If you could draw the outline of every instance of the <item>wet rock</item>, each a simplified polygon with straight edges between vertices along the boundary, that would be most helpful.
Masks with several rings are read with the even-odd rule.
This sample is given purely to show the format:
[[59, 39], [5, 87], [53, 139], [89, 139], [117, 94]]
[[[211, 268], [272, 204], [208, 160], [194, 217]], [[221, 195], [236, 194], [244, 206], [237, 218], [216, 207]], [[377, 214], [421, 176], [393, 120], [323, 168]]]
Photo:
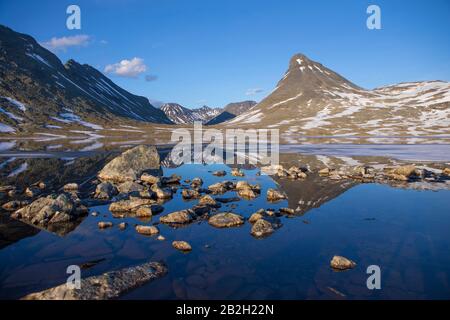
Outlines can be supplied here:
[[163, 189], [159, 187], [155, 184], [156, 185], [152, 185], [151, 190], [155, 193], [157, 198], [160, 199], [168, 199], [172, 198], [173, 195], [171, 190], [165, 189]]
[[138, 179], [144, 171], [160, 169], [160, 158], [155, 146], [150, 146], [140, 145], [126, 151], [108, 163], [98, 174], [99, 179], [106, 181], [114, 181], [118, 182], [133, 181]]
[[166, 240], [166, 238], [164, 236], [160, 235], [158, 235], [157, 240], [162, 241]]
[[138, 208], [136, 212], [136, 216], [138, 217], [145, 218], [151, 217], [154, 215], [156, 215], [162, 212], [164, 209], [162, 206], [155, 204], [151, 205], [144, 205]]
[[50, 195], [46, 197], [42, 197], [37, 199], [30, 204], [16, 211], [13, 215], [13, 217], [36, 225], [45, 226], [62, 222], [67, 222], [75, 220], [82, 216], [86, 215], [88, 212], [87, 208], [75, 202], [66, 194], [62, 194], [58, 195]]
[[149, 205], [154, 203], [154, 200], [149, 199], [137, 198], [132, 198], [134, 199], [125, 200], [121, 200], [110, 204], [109, 209], [111, 211], [121, 212], [122, 211], [134, 211], [138, 209], [140, 207], [144, 205]]
[[267, 221], [263, 219], [258, 219], [253, 225], [251, 230], [251, 234], [255, 237], [260, 238], [268, 236], [274, 232], [274, 230], [270, 222]]
[[262, 213], [259, 212], [255, 212], [257, 213], [254, 213], [250, 216], [249, 221], [249, 222], [253, 224], [254, 223], [260, 219], [264, 218], [263, 217]]
[[121, 224], [120, 222], [118, 226], [120, 230], [125, 230], [127, 228], [128, 224], [126, 222], [122, 222]]
[[139, 196], [142, 198], [149, 199], [153, 199], [157, 197], [155, 192], [154, 192], [150, 190], [144, 190], [139, 192]]
[[229, 212], [225, 212], [227, 213], [219, 213], [214, 215], [209, 218], [208, 223], [213, 226], [219, 228], [233, 227], [241, 225], [245, 222], [242, 216]]
[[25, 195], [28, 197], [35, 197], [41, 194], [42, 193], [41, 189], [35, 186], [33, 186], [26, 188], [25, 193]]
[[138, 266], [126, 268], [117, 271], [113, 271], [97, 276], [93, 276], [81, 279], [81, 289], [72, 288], [65, 283], [61, 285], [39, 292], [30, 294], [22, 298], [24, 300], [102, 300], [115, 299], [119, 297], [124, 293], [163, 276], [167, 273], [167, 267], [161, 263], [153, 262], [149, 262]]
[[156, 176], [146, 173], [145, 173], [141, 175], [140, 179], [141, 181], [151, 185], [155, 184], [159, 184], [160, 182], [160, 178]]
[[333, 269], [344, 270], [351, 269], [355, 267], [356, 265], [357, 264], [353, 261], [341, 256], [337, 256], [335, 255], [332, 259], [330, 263], [330, 265]]
[[247, 189], [242, 189], [238, 190], [238, 195], [243, 198], [246, 199], [253, 199], [257, 197], [257, 194], [250, 188], [245, 188]]
[[136, 216], [139, 217], [152, 217], [153, 214], [150, 206], [149, 205], [145, 205], [140, 207], [139, 207], [136, 212]]
[[212, 174], [215, 176], [224, 176], [226, 175], [226, 171], [222, 170], [218, 170], [220, 171], [214, 171]]
[[206, 205], [213, 206], [217, 206], [217, 201], [214, 199], [209, 195], [205, 195], [201, 197], [198, 203], [200, 205]]
[[182, 197], [185, 199], [196, 199], [200, 197], [200, 193], [196, 190], [195, 190], [186, 189], [182, 190]]
[[173, 174], [169, 177], [162, 177], [161, 179], [161, 183], [164, 184], [168, 185], [169, 184], [179, 184], [182, 178], [181, 177], [181, 176], [174, 174]]
[[118, 185], [117, 188], [120, 193], [122, 193], [126, 194], [135, 192], [136, 193], [142, 192], [144, 190], [144, 186], [132, 181], [127, 181]]
[[267, 200], [270, 201], [277, 201], [285, 199], [287, 199], [287, 196], [283, 193], [277, 190], [271, 188], [267, 190]]
[[115, 196], [118, 192], [117, 188], [114, 185], [109, 182], [103, 182], [99, 184], [98, 184], [95, 191], [94, 197], [98, 199], [107, 200], [111, 199], [114, 195]]
[[172, 246], [176, 249], [184, 252], [191, 251], [192, 249], [191, 245], [188, 242], [184, 241], [173, 241], [172, 244]]
[[199, 186], [203, 185], [203, 180], [201, 178], [197, 177], [193, 179], [192, 178], [191, 187], [201, 187]]
[[234, 168], [231, 170], [231, 174], [232, 176], [241, 177], [245, 176], [244, 172], [242, 171], [238, 168]]
[[295, 210], [291, 208], [283, 207], [285, 208], [281, 208], [278, 210], [282, 213], [290, 214], [291, 215], [295, 214]]
[[228, 191], [225, 185], [224, 184], [219, 182], [212, 185], [208, 186], [208, 189], [211, 193], [216, 194], [222, 194]]
[[100, 221], [99, 223], [98, 221], [98, 228], [103, 229], [109, 228], [113, 226], [113, 223], [111, 222]]
[[135, 227], [136, 231], [140, 234], [147, 235], [154, 235], [159, 233], [159, 231], [157, 227], [153, 226], [138, 225]]
[[78, 191], [79, 187], [80, 186], [76, 183], [68, 183], [63, 186], [63, 190], [67, 192], [71, 192]]
[[20, 208], [27, 206], [29, 203], [29, 201], [25, 201], [13, 200], [2, 205], [2, 208], [5, 210], [10, 211], [14, 211]]
[[194, 212], [192, 210], [188, 209], [186, 210], [176, 211], [160, 217], [160, 221], [161, 223], [170, 224], [185, 224], [189, 223], [193, 220], [193, 216]]

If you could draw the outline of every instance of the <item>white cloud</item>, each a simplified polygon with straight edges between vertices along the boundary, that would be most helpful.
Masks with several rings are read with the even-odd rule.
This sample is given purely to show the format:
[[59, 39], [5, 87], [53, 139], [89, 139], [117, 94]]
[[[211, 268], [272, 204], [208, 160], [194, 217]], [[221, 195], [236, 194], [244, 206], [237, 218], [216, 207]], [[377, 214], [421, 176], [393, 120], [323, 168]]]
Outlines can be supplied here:
[[61, 50], [66, 52], [67, 48], [72, 47], [87, 46], [90, 40], [91, 39], [89, 35], [75, 35], [77, 36], [59, 37], [61, 38], [54, 37], [52, 38], [48, 41], [42, 43], [43, 46], [50, 50], [55, 52]]
[[248, 96], [250, 96], [255, 95], [264, 91], [263, 89], [259, 88], [251, 88], [247, 89], [247, 90], [245, 94]]
[[144, 60], [140, 58], [135, 57], [130, 60], [124, 59], [118, 63], [107, 65], [104, 70], [105, 73], [109, 73], [114, 74], [118, 76], [124, 77], [135, 78], [140, 74], [146, 72], [147, 68], [148, 67], [144, 64]]

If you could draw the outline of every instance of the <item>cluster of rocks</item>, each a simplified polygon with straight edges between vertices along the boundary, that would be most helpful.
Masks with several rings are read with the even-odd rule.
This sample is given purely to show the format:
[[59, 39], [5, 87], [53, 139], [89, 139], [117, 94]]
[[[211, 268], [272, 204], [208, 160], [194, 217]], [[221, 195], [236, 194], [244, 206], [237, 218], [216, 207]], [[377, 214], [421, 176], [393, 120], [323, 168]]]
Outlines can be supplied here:
[[[333, 180], [352, 179], [361, 182], [387, 182], [392, 181], [409, 182], [421, 180], [432, 182], [437, 182], [450, 179], [450, 168], [445, 168], [441, 170], [429, 170], [409, 164], [395, 167], [383, 167], [375, 168], [371, 166], [361, 166], [336, 168], [330, 167], [321, 168], [315, 172], [320, 176]], [[273, 165], [261, 168], [261, 172], [270, 175], [277, 176], [281, 178], [300, 179], [305, 179], [310, 174], [315, 173], [306, 167], [291, 166], [288, 170], [281, 165]]]

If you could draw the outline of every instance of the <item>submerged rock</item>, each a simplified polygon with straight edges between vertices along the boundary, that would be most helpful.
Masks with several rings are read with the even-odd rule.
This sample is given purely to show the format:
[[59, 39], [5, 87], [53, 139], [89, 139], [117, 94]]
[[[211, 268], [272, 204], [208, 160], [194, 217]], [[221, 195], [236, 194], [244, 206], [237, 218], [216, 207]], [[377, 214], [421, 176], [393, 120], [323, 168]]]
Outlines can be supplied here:
[[140, 207], [144, 205], [149, 205], [154, 203], [155, 201], [151, 199], [135, 198], [127, 200], [121, 200], [110, 204], [109, 209], [111, 211], [121, 212], [122, 211], [134, 211], [138, 209]]
[[94, 198], [105, 200], [109, 200], [110, 199], [118, 193], [117, 189], [114, 185], [109, 182], [103, 182], [99, 184], [98, 184], [95, 191]]
[[192, 249], [191, 245], [188, 242], [184, 241], [173, 241], [172, 244], [172, 246], [176, 249], [184, 252], [191, 251]]
[[259, 238], [268, 236], [274, 232], [274, 230], [270, 222], [267, 221], [263, 219], [258, 219], [253, 225], [251, 230], [251, 234], [255, 237]]
[[267, 200], [270, 201], [276, 201], [280, 200], [287, 199], [287, 196], [283, 193], [277, 190], [273, 189], [268, 189], [267, 192]]
[[22, 298], [24, 300], [105, 300], [118, 298], [122, 294], [146, 283], [161, 277], [167, 273], [167, 267], [160, 263], [154, 262], [150, 262], [144, 264], [115, 271], [108, 272], [98, 276], [93, 276], [81, 279], [81, 285], [80, 289], [74, 288], [65, 283], [61, 285], [39, 292], [30, 294]]
[[219, 213], [214, 215], [209, 218], [208, 223], [213, 226], [219, 228], [233, 227], [241, 225], [245, 222], [242, 216], [229, 212], [225, 212], [227, 213]]
[[357, 264], [353, 261], [341, 256], [334, 256], [331, 261], [330, 264], [330, 265], [333, 269], [344, 270], [350, 269], [355, 267], [356, 265]]
[[160, 158], [155, 146], [150, 146], [140, 145], [126, 151], [111, 161], [99, 172], [98, 176], [101, 180], [108, 181], [114, 181], [118, 182], [133, 181], [138, 179], [144, 171], [160, 169]]
[[153, 226], [138, 225], [135, 227], [136, 231], [140, 234], [147, 235], [154, 235], [159, 233], [159, 231], [157, 227]]

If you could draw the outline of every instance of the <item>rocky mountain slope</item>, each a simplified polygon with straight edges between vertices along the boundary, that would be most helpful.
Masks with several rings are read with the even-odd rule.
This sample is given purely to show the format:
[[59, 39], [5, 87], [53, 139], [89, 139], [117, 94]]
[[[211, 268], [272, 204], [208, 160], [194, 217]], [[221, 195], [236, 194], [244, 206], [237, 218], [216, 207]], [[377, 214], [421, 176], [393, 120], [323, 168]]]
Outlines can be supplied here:
[[224, 122], [230, 120], [239, 115], [247, 111], [257, 104], [255, 101], [243, 101], [241, 102], [231, 103], [225, 106], [222, 112], [218, 115], [206, 123], [208, 125], [212, 125]]
[[205, 106], [195, 109], [189, 109], [182, 106], [176, 103], [167, 103], [163, 105], [162, 104], [161, 109], [165, 114], [173, 123], [178, 124], [190, 124], [196, 121], [206, 122], [220, 113], [222, 109], [216, 108], [212, 108]]
[[271, 94], [250, 110], [224, 124], [231, 127], [280, 128], [280, 134], [284, 141], [295, 143], [301, 141], [300, 136], [366, 136], [370, 137], [389, 136], [417, 136], [446, 135], [450, 134], [450, 83], [442, 81], [431, 81], [402, 83], [369, 90], [363, 89], [331, 70], [301, 54], [298, 54], [291, 58], [288, 69]]
[[64, 66], [55, 55], [41, 46], [30, 36], [18, 33], [0, 24], [0, 132], [14, 132], [27, 131], [32, 126], [54, 128], [68, 125], [86, 127], [93, 129], [98, 129], [112, 120], [117, 121], [150, 122], [168, 124], [172, 123], [162, 111], [152, 106], [146, 98], [132, 94], [118, 86], [96, 69], [86, 64], [82, 65], [71, 59]]

